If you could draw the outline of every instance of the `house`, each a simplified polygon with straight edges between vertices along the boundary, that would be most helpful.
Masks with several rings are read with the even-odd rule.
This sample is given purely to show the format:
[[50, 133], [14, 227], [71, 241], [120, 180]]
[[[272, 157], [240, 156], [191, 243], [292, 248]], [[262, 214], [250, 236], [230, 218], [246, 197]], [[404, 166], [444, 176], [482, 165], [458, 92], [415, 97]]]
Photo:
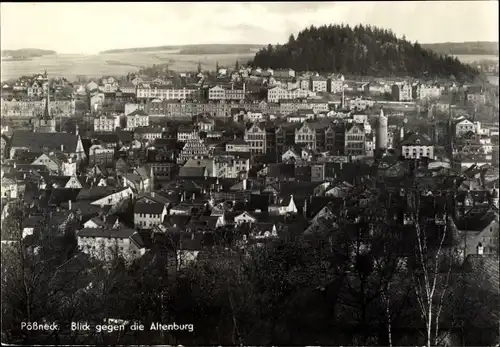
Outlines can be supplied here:
[[46, 167], [50, 174], [54, 175], [71, 176], [76, 175], [77, 170], [77, 166], [75, 161], [70, 157], [68, 158], [65, 154], [58, 152], [53, 152], [49, 153], [43, 153], [35, 160], [30, 165], [42, 165]]
[[197, 122], [197, 126], [199, 130], [199, 131], [208, 132], [206, 133], [214, 131], [215, 125], [215, 123], [213, 119], [210, 119], [204, 118]]
[[396, 83], [392, 86], [392, 95], [394, 100], [397, 101], [412, 101], [413, 99], [413, 90], [412, 85], [406, 82], [398, 83], [400, 82]]
[[277, 204], [275, 205], [270, 205], [269, 208], [269, 212], [271, 213], [275, 213], [279, 215], [296, 214], [297, 214], [298, 210], [296, 205], [294, 199], [293, 195], [291, 195], [285, 198], [280, 198]]
[[456, 226], [466, 238], [463, 242], [466, 247], [465, 256], [472, 254], [489, 255], [497, 255], [499, 250], [498, 238], [499, 236], [499, 212], [497, 206], [492, 206], [487, 210], [478, 214], [472, 213], [468, 213], [464, 216], [456, 221]]
[[226, 98], [226, 90], [220, 86], [214, 86], [208, 90], [208, 99], [211, 100], [225, 100]]
[[346, 126], [345, 131], [345, 146], [344, 151], [346, 155], [359, 156], [365, 156], [365, 145], [366, 141], [365, 138], [366, 134], [365, 133], [363, 124], [355, 123], [351, 123]]
[[249, 143], [241, 139], [234, 139], [226, 144], [226, 152], [242, 152], [246, 153], [250, 152], [250, 147]]
[[149, 125], [149, 115], [144, 112], [145, 111], [139, 110], [135, 110], [127, 115], [126, 118], [127, 129], [132, 130], [139, 127], [148, 127]]
[[131, 187], [134, 191], [139, 192], [147, 192], [150, 188], [151, 180], [148, 174], [144, 172], [140, 168], [130, 173], [126, 173], [122, 176], [123, 180], [123, 187]]
[[234, 217], [234, 221], [236, 225], [248, 224], [252, 224], [257, 222], [257, 218], [248, 212], [244, 212]]
[[430, 139], [423, 135], [416, 133], [409, 133], [406, 137], [401, 143], [401, 152], [403, 157], [407, 159], [419, 159], [423, 157], [434, 159], [434, 146]]
[[136, 202], [134, 206], [134, 223], [136, 228], [145, 229], [150, 229], [162, 223], [163, 223], [165, 216], [168, 214], [167, 207], [165, 204], [155, 201], [151, 199], [142, 199]]
[[263, 126], [258, 123], [253, 123], [245, 132], [244, 139], [249, 145], [251, 153], [262, 154], [266, 153], [266, 130]]
[[103, 261], [110, 261], [117, 255], [123, 256], [127, 261], [131, 261], [140, 257], [145, 254], [146, 249], [140, 236], [135, 230], [126, 228], [113, 229], [111, 228], [84, 228], [77, 233], [78, 246], [82, 251], [90, 256]]
[[[127, 188], [116, 191], [113, 191], [105, 194], [105, 196], [99, 198], [90, 203], [90, 205], [97, 206], [113, 206], [118, 204], [125, 200], [129, 199], [134, 197], [135, 195], [131, 187], [125, 187]], [[105, 188], [110, 188], [108, 187], [99, 187], [100, 189]]]
[[17, 151], [25, 150], [36, 153], [45, 152], [59, 152], [63, 153], [68, 157], [76, 157], [76, 161], [79, 162], [86, 158], [82, 142], [80, 136], [66, 133], [35, 133], [27, 131], [15, 131], [12, 138], [9, 157], [13, 159]]
[[177, 141], [185, 142], [191, 139], [199, 139], [199, 133], [195, 127], [191, 126], [184, 125], [180, 125], [177, 130]]
[[156, 139], [162, 138], [163, 132], [164, 129], [157, 127], [137, 127], [134, 131], [134, 137], [136, 140], [143, 141], [145, 140], [152, 141]]
[[321, 76], [312, 76], [311, 79], [311, 83], [312, 91], [315, 92], [327, 92], [328, 84], [328, 83], [327, 79]]
[[467, 119], [463, 119], [455, 123], [455, 135], [456, 137], [460, 137], [464, 135], [469, 132], [476, 132], [476, 128], [475, 124]]
[[55, 176], [47, 175], [42, 177], [39, 187], [41, 189], [49, 190], [57, 188], [76, 189], [81, 189], [82, 185], [76, 176]]
[[7, 199], [17, 199], [19, 194], [17, 182], [13, 179], [5, 177], [1, 177], [1, 185], [2, 199], [6, 198]]
[[109, 116], [101, 115], [101, 116], [94, 118], [94, 131], [97, 132], [113, 132], [118, 128], [120, 127], [120, 117], [118, 116]]

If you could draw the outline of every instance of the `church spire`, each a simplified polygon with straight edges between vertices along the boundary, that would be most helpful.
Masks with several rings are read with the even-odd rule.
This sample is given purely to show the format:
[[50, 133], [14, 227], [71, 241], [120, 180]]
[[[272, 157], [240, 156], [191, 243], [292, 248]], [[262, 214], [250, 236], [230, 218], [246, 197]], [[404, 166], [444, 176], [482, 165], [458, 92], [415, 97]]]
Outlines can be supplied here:
[[48, 87], [47, 86], [46, 95], [45, 106], [43, 115], [43, 119], [47, 120], [52, 119], [51, 115], [50, 114], [50, 95], [49, 97], [50, 92]]

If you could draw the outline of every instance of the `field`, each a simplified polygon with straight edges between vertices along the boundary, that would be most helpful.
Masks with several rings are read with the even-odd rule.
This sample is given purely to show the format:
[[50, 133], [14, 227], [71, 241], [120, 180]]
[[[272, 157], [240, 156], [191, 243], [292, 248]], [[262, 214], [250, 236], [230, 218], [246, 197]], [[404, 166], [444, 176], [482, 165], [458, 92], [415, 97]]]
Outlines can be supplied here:
[[464, 63], [469, 63], [481, 61], [488, 61], [497, 62], [499, 61], [499, 57], [494, 55], [453, 55], [456, 57], [461, 61]]
[[[180, 49], [150, 52], [139, 52], [105, 53], [94, 55], [68, 55], [60, 54], [44, 56], [22, 61], [1, 61], [1, 77], [3, 81], [24, 76], [29, 76], [46, 70], [50, 76], [64, 76], [72, 81], [79, 75], [93, 77], [125, 75], [130, 72], [135, 72], [143, 66], [168, 63], [170, 69], [179, 71], [196, 70], [199, 61], [204, 69], [214, 70], [217, 62], [222, 66], [232, 67], [237, 60], [244, 63], [253, 57], [254, 53], [208, 54], [201, 55], [187, 54], [179, 54]], [[486, 55], [456, 55], [461, 61], [468, 63], [481, 60], [498, 61], [498, 56]]]
[[230, 54], [185, 55], [179, 54], [179, 50], [171, 50], [167, 51], [145, 52], [110, 53], [91, 55], [68, 55], [60, 54], [40, 57], [25, 61], [1, 61], [1, 75], [3, 81], [24, 76], [28, 76], [45, 71], [51, 76], [63, 76], [71, 80], [75, 79], [79, 75], [95, 77], [123, 75], [131, 72], [135, 72], [143, 66], [168, 63], [170, 69], [179, 71], [196, 70], [199, 61], [204, 69], [214, 70], [217, 62], [221, 66], [233, 67], [237, 59], [240, 63], [244, 63], [253, 57], [254, 53]]

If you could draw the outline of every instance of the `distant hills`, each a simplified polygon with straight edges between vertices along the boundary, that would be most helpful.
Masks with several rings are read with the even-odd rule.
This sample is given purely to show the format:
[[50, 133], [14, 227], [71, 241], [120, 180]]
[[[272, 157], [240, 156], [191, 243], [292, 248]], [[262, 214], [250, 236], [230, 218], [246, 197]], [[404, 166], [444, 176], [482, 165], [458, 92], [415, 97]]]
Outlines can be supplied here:
[[26, 59], [44, 56], [47, 55], [53, 55], [57, 54], [57, 52], [52, 50], [47, 50], [31, 48], [25, 48], [27, 49], [9, 50], [2, 50], [1, 52], [1, 56], [4, 57], [9, 57], [13, 59]]
[[451, 42], [428, 44], [420, 44], [423, 48], [432, 50], [439, 54], [460, 55], [499, 55], [499, 42], [484, 42], [478, 41], [476, 42]]
[[148, 52], [153, 52], [171, 50], [175, 50], [179, 54], [191, 54], [195, 55], [204, 54], [233, 54], [252, 53], [263, 47], [265, 45], [247, 44], [202, 44], [198, 45], [186, 45], [168, 46], [146, 47], [122, 49], [113, 49], [100, 52], [100, 54], [121, 53]]
[[296, 70], [306, 70], [324, 73], [334, 72], [349, 75], [380, 76], [443, 77], [448, 78], [452, 76], [460, 81], [473, 80], [480, 72], [471, 66], [462, 63], [456, 58], [448, 55], [444, 56], [425, 48], [418, 43], [412, 43], [403, 38], [397, 37], [391, 30], [370, 26], [357, 25], [353, 27], [342, 25], [324, 25], [319, 27], [311, 26], [302, 30], [296, 37], [290, 35], [288, 42], [283, 45], [269, 45], [259, 51], [249, 63], [253, 67], [280, 69], [290, 68]]

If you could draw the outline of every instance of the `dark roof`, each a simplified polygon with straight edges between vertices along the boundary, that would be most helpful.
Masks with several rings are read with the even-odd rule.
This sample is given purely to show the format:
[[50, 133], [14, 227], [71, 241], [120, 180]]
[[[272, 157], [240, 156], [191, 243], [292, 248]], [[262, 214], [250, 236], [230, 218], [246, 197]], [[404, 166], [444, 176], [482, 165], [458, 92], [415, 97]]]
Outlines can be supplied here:
[[134, 213], [149, 214], [162, 214], [163, 210], [165, 209], [165, 205], [160, 203], [154, 202], [140, 201], [135, 204], [134, 209]]
[[248, 145], [248, 142], [244, 141], [243, 139], [237, 138], [233, 140], [227, 143], [227, 144], [236, 145]]
[[130, 116], [137, 116], [135, 115], [142, 116], [148, 116], [148, 114], [141, 110], [136, 110], [127, 115], [127, 117]]
[[178, 176], [181, 177], [204, 177], [206, 168], [204, 167], [180, 167]]
[[286, 178], [294, 177], [295, 173], [295, 168], [294, 164], [276, 163], [278, 164], [271, 164], [269, 165], [269, 169], [267, 177], [288, 177]]
[[125, 228], [119, 229], [114, 229], [92, 228], [85, 228], [80, 231], [77, 234], [78, 237], [103, 237], [122, 238], [122, 239], [131, 237], [136, 231], [132, 229]]
[[36, 133], [28, 131], [15, 131], [12, 137], [11, 148], [21, 147], [25, 147], [33, 151], [43, 151], [45, 147], [49, 150], [61, 150], [61, 146], [63, 146], [63, 151], [72, 153], [76, 152], [78, 136], [66, 133]]
[[54, 206], [59, 206], [63, 203], [65, 203], [69, 201], [73, 202], [77, 200], [77, 197], [80, 191], [80, 189], [57, 188], [52, 190], [51, 193], [48, 203], [49, 205]]
[[429, 139], [422, 135], [417, 133], [411, 133], [407, 135], [407, 136], [401, 143], [401, 145], [412, 145], [417, 144], [421, 145], [428, 146], [432, 145], [432, 143]]

